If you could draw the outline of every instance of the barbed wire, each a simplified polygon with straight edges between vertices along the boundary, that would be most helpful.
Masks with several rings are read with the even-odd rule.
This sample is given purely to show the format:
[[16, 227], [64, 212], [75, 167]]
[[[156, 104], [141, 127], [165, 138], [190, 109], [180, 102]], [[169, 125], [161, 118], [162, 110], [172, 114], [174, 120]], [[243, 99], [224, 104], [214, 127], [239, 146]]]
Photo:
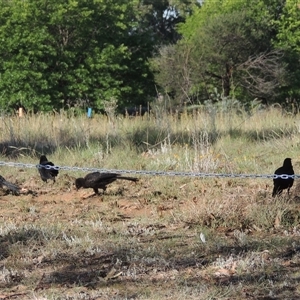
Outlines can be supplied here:
[[16, 167], [21, 168], [41, 168], [58, 170], [69, 171], [97, 172], [104, 173], [113, 173], [128, 174], [141, 175], [164, 176], [179, 176], [183, 177], [220, 178], [255, 178], [276, 179], [278, 178], [287, 179], [291, 178], [296, 179], [300, 178], [300, 175], [291, 175], [283, 174], [279, 175], [275, 174], [245, 174], [223, 173], [216, 173], [194, 172], [172, 171], [162, 171], [140, 170], [133, 170], [111, 169], [96, 168], [86, 167], [81, 167], [59, 166], [55, 166], [35, 164], [25, 163], [8, 162], [0, 161], [0, 166]]

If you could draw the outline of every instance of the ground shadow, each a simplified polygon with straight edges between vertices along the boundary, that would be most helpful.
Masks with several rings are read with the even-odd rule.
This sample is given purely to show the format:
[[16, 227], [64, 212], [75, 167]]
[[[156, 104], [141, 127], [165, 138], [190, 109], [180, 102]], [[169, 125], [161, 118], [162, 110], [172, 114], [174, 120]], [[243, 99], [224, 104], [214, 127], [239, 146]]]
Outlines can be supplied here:
[[[103, 245], [93, 245], [98, 249], [103, 249], [94, 253], [83, 251], [76, 253], [70, 253], [67, 248], [62, 252], [58, 252], [54, 255], [42, 257], [38, 263], [30, 263], [24, 267], [28, 270], [40, 269], [41, 276], [35, 286], [34, 291], [44, 290], [53, 286], [62, 287], [85, 287], [96, 290], [105, 287], [120, 287], [120, 285], [137, 284], [150, 286], [155, 285], [163, 286], [169, 281], [178, 288], [186, 286], [196, 288], [202, 283], [207, 285], [220, 287], [225, 286], [247, 286], [251, 295], [255, 294], [254, 289], [258, 282], [263, 283], [272, 282], [273, 288], [277, 295], [277, 299], [282, 299], [296, 292], [299, 277], [293, 275], [283, 287], [282, 283], [291, 274], [297, 275], [300, 264], [297, 260], [300, 249], [288, 249], [276, 254], [278, 258], [287, 259], [296, 258], [291, 266], [287, 267], [283, 264], [276, 268], [269, 269], [267, 264], [262, 268], [257, 268], [253, 271], [236, 273], [230, 276], [217, 277], [212, 275], [208, 277], [199, 275], [199, 271], [206, 267], [212, 266], [222, 256], [225, 260], [232, 255], [236, 257], [246, 257], [247, 252], [254, 253], [262, 249], [263, 241], [251, 241], [245, 246], [238, 245], [224, 246], [206, 249], [198, 244], [189, 245], [189, 241], [185, 239], [184, 233], [166, 235], [166, 231], [153, 236], [140, 239], [139, 243], [126, 247], [119, 246], [114, 249], [113, 247], [108, 248]], [[52, 239], [61, 238], [60, 233], [55, 237], [37, 229], [13, 230], [0, 238], [0, 246], [2, 250], [2, 260], [10, 256], [10, 250], [13, 245], [21, 244], [28, 247], [37, 246], [44, 247]], [[23, 280], [27, 280], [22, 272], [16, 273], [11, 272], [7, 274], [9, 280], [0, 284], [0, 288], [9, 288], [21, 284]], [[169, 238], [174, 250], [159, 246], [154, 253], [151, 249], [151, 245], [159, 240], [158, 245]], [[269, 292], [268, 288], [260, 290], [260, 297], [267, 296]], [[176, 269], [176, 282], [167, 275]], [[154, 276], [161, 273], [167, 274], [165, 277]], [[183, 278], [180, 274], [186, 274]]]

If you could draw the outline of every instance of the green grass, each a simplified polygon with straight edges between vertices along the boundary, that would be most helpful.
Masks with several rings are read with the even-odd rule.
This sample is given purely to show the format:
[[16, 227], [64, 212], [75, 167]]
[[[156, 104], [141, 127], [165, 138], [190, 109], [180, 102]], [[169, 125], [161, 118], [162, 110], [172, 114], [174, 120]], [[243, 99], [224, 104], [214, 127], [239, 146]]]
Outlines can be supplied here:
[[[55, 184], [42, 184], [36, 169], [2, 167], [0, 172], [5, 178], [37, 193], [14, 196], [0, 190], [0, 296], [21, 299], [261, 299], [269, 297], [276, 299], [298, 299], [300, 292], [298, 285], [299, 271], [299, 187], [296, 180], [290, 199], [284, 195], [276, 199], [271, 198], [272, 180], [261, 178], [198, 178], [143, 175], [137, 184], [118, 182], [111, 185], [104, 196], [85, 198], [91, 191], [74, 191], [73, 184], [74, 178], [85, 173], [77, 171], [61, 171]], [[300, 119], [277, 108], [271, 107], [264, 110], [254, 109], [250, 112], [239, 108], [228, 111], [203, 109], [179, 115], [161, 114], [157, 119], [153, 115], [133, 118], [96, 116], [91, 119], [66, 113], [29, 115], [22, 117], [2, 117], [0, 121], [0, 160], [37, 164], [42, 152], [58, 165], [120, 169], [246, 174], [272, 174], [282, 163], [285, 157], [292, 157], [295, 171], [299, 175]], [[206, 242], [201, 241], [200, 234], [204, 234]]]

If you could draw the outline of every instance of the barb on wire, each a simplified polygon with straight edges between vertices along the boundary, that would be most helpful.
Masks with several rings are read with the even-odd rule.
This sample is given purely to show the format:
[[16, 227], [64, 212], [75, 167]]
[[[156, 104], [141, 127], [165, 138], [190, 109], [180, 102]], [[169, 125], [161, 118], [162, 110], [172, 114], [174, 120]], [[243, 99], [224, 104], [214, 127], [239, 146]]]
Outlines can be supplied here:
[[291, 178], [296, 179], [300, 178], [300, 175], [291, 175], [283, 174], [279, 175], [275, 174], [242, 174], [220, 173], [209, 173], [195, 172], [167, 171], [135, 170], [107, 169], [84, 167], [56, 166], [44, 165], [37, 164], [23, 163], [8, 162], [0, 161], [0, 166], [4, 166], [24, 168], [40, 168], [60, 170], [69, 171], [97, 172], [104, 173], [111, 173], [130, 174], [141, 175], [164, 176], [180, 176], [184, 177], [217, 178], [258, 178], [275, 179], [279, 178], [286, 179]]

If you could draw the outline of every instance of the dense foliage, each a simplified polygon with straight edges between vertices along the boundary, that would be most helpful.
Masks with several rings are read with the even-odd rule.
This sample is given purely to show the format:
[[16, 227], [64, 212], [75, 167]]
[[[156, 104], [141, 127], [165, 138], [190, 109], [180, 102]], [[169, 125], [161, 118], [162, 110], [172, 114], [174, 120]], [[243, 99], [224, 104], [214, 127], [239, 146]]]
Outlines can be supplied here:
[[[71, 0], [67, 1], [59, 0], [47, 1], [35, 0], [13, 1], [1, 1], [0, 8], [0, 51], [1, 55], [0, 64], [0, 104], [4, 108], [22, 105], [28, 108], [47, 110], [63, 108], [73, 106], [90, 105], [97, 108], [101, 108], [104, 100], [117, 99], [120, 105], [128, 103], [135, 103], [140, 104], [147, 101], [147, 97], [155, 95], [155, 86], [148, 60], [154, 50], [157, 33], [156, 28], [150, 26], [142, 19], [150, 14], [153, 9], [147, 3], [141, 7], [138, 1], [116, 0]], [[165, 10], [167, 3], [159, 9]]]
[[119, 97], [125, 93], [130, 93], [129, 88], [122, 84], [124, 73], [128, 72], [129, 65], [124, 62], [130, 59], [128, 27], [135, 25], [128, 22], [127, 17], [132, 10], [132, 5], [128, 5], [126, 1], [121, 0], [117, 1], [91, 1], [87, 0], [77, 1], [67, 1], [59, 0], [46, 2], [42, 0], [26, 1], [8, 1], [2, 4], [1, 13], [1, 50], [2, 54], [0, 88], [2, 92], [1, 102], [9, 105], [19, 103], [27, 107], [49, 110], [53, 107], [58, 108], [76, 104], [82, 101], [91, 101], [98, 105], [104, 99], [111, 97]]
[[276, 43], [276, 46], [284, 49], [285, 55], [285, 59], [287, 71], [287, 80], [288, 84], [283, 88], [283, 92], [286, 99], [293, 103], [297, 103], [300, 97], [300, 84], [299, 86], [300, 78], [300, 3], [296, 1], [292, 0], [286, 0], [285, 6], [277, 24], [278, 24], [278, 31]]
[[0, 2], [0, 107], [4, 110], [22, 105], [30, 109], [48, 111], [54, 109], [91, 106], [96, 109], [102, 109], [105, 102], [116, 101], [119, 107], [139, 105], [144, 105], [155, 98], [158, 91], [169, 94], [172, 104], [190, 102], [197, 103], [210, 99], [219, 100], [214, 91], [218, 91], [218, 95], [236, 98], [245, 102], [250, 101], [256, 98], [268, 102], [281, 102], [287, 99], [298, 100], [300, 95], [299, 82], [300, 78], [299, 67], [300, 48], [299, 43], [300, 6], [294, 0], [229, 0], [207, 1], [185, 0], [70, 0], [66, 1], [60, 0], [45, 1], [41, 0], [5, 0]]
[[[248, 102], [256, 98], [266, 103], [283, 102], [292, 95], [296, 99], [300, 98], [299, 88], [295, 87], [299, 77], [299, 41], [299, 21], [300, 6], [293, 1], [275, 0], [255, 0], [251, 1], [239, 0], [220, 0], [218, 1], [205, 1], [201, 8], [195, 7], [192, 15], [187, 18], [186, 22], [181, 24], [179, 28], [182, 38], [178, 43], [161, 48], [160, 55], [154, 59], [154, 67], [157, 72], [156, 79], [160, 86], [179, 103], [188, 102], [199, 102], [210, 99], [215, 101], [229, 97]], [[215, 90], [219, 96], [217, 98]]]

